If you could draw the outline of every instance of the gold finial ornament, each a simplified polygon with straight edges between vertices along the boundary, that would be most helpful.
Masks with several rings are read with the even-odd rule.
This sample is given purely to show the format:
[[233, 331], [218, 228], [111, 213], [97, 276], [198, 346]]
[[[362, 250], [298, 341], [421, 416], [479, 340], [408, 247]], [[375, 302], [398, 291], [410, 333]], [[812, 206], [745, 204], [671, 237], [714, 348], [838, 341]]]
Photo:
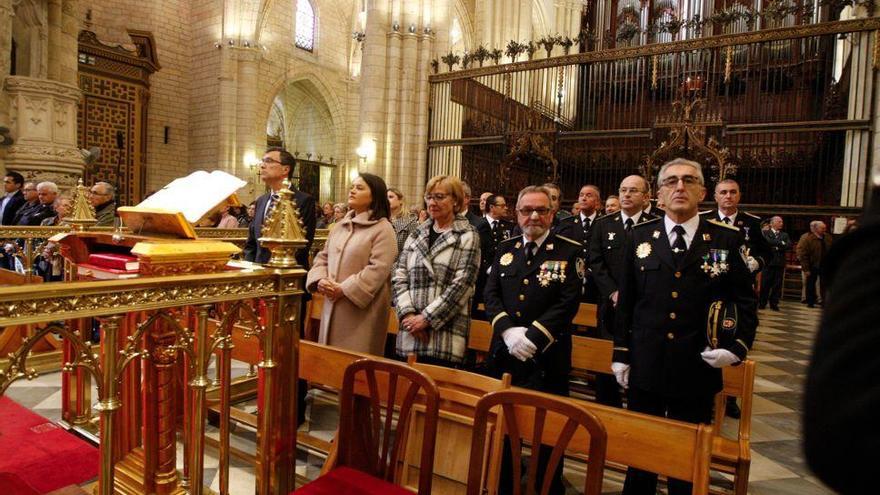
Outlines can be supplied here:
[[271, 255], [267, 266], [278, 268], [292, 268], [298, 265], [294, 256], [297, 250], [306, 246], [307, 242], [297, 206], [294, 200], [294, 194], [290, 189], [290, 181], [284, 180], [282, 189], [277, 192], [279, 197], [267, 214], [267, 219], [262, 228], [261, 236], [258, 240], [261, 246], [269, 250]]
[[87, 227], [97, 223], [94, 209], [88, 201], [87, 196], [88, 188], [84, 186], [82, 178], [80, 178], [75, 189], [72, 212], [71, 216], [65, 219], [67, 223], [71, 224], [76, 231], [83, 231]]

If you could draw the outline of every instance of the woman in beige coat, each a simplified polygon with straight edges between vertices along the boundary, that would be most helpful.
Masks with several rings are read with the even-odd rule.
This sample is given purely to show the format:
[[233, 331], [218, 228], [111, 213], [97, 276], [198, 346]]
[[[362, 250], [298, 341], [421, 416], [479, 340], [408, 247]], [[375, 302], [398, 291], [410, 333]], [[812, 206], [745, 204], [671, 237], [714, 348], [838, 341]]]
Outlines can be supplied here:
[[382, 179], [372, 174], [363, 174], [353, 181], [348, 200], [350, 210], [330, 232], [324, 248], [317, 256], [307, 277], [306, 286], [309, 291], [320, 293], [325, 297], [319, 334], [319, 343], [361, 352], [383, 355], [390, 305], [390, 273], [398, 252], [395, 232], [389, 220], [390, 211], [386, 185]]

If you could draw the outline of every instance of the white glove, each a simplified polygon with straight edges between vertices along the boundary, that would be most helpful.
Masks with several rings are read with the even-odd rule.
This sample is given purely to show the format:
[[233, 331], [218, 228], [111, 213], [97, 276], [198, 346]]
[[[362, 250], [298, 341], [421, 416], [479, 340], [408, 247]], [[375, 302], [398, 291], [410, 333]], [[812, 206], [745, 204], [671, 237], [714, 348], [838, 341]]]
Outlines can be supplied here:
[[630, 365], [628, 364], [617, 362], [613, 362], [611, 366], [612, 371], [619, 385], [624, 388], [628, 388], [628, 381], [630, 370]]
[[735, 354], [725, 349], [715, 349], [713, 350], [707, 347], [701, 354], [702, 359], [711, 366], [715, 368], [720, 368], [738, 363], [740, 360]]
[[758, 271], [759, 267], [759, 264], [755, 258], [751, 256], [747, 256], [747, 265], [750, 272], [754, 272]]
[[512, 327], [503, 332], [502, 337], [507, 347], [510, 354], [523, 362], [532, 358], [537, 350], [537, 347], [525, 335], [527, 327]]

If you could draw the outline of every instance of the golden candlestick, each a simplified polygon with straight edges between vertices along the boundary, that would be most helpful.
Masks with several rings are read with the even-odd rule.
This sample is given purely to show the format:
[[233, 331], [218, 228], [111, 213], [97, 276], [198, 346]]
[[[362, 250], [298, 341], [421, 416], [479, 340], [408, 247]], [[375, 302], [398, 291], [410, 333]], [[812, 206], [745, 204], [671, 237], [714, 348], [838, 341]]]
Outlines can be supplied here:
[[70, 217], [65, 219], [68, 223], [72, 225], [76, 231], [83, 231], [87, 227], [91, 226], [97, 223], [94, 209], [88, 201], [87, 196], [88, 192], [88, 188], [84, 186], [82, 178], [80, 178], [75, 189], [72, 212]]
[[297, 206], [293, 198], [294, 194], [290, 189], [290, 182], [285, 179], [282, 189], [277, 192], [279, 198], [267, 214], [267, 219], [262, 228], [261, 236], [258, 240], [261, 246], [270, 250], [271, 256], [267, 265], [276, 268], [292, 268], [298, 266], [294, 255], [298, 249], [305, 247], [307, 243], [304, 233], [304, 227], [300, 218]]

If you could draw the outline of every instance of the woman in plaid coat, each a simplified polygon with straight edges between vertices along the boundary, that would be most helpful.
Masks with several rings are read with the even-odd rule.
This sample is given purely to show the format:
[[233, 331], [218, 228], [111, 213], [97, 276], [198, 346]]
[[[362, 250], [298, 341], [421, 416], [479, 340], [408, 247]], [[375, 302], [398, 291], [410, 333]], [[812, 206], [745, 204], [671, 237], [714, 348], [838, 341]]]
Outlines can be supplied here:
[[396, 348], [398, 355], [416, 354], [419, 362], [455, 367], [461, 364], [465, 357], [470, 319], [469, 308], [479, 265], [479, 235], [462, 214], [466, 209], [462, 184], [457, 178], [449, 176], [436, 176], [427, 183], [425, 200], [428, 206], [429, 220], [420, 225], [407, 240], [397, 262], [392, 276], [393, 296], [398, 317], [401, 323], [397, 337]]

